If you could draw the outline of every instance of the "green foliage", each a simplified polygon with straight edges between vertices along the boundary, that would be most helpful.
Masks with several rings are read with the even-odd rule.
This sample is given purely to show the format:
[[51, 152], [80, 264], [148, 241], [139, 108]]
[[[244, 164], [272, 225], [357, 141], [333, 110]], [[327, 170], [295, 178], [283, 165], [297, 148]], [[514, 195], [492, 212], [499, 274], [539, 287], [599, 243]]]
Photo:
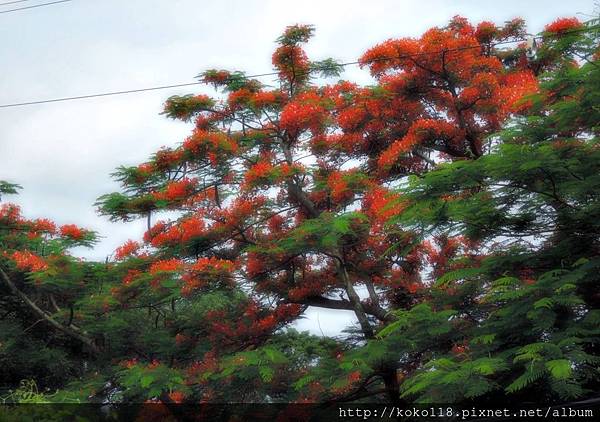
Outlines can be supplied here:
[[[78, 373], [76, 364], [65, 350], [47, 345], [42, 339], [34, 337], [30, 333], [41, 331], [43, 327], [36, 326], [22, 327], [17, 321], [5, 320], [0, 322], [0, 378], [3, 386], [15, 385], [25, 378], [34, 379], [43, 386], [54, 385]], [[25, 331], [26, 327], [30, 329]]]
[[[288, 236], [276, 244], [276, 250], [283, 251], [287, 253], [297, 253], [302, 251], [313, 250], [317, 251], [322, 250], [328, 251], [346, 245], [350, 245], [361, 237], [365, 235], [365, 231], [367, 219], [365, 215], [359, 212], [350, 212], [341, 214], [323, 213], [317, 218], [311, 219], [304, 222], [300, 225]], [[250, 247], [249, 250], [254, 251], [262, 251], [258, 248]]]
[[17, 194], [19, 189], [21, 189], [21, 186], [17, 184], [12, 183], [0, 180], [0, 200], [3, 194], [9, 195], [7, 194]]
[[498, 388], [497, 384], [493, 381], [493, 376], [500, 372], [506, 371], [507, 365], [502, 359], [482, 357], [471, 361], [463, 362], [457, 362], [449, 358], [442, 358], [429, 361], [423, 370], [402, 385], [402, 397], [416, 397], [416, 402], [429, 403], [454, 402], [460, 399], [473, 399], [486, 394]]
[[191, 95], [179, 96], [175, 95], [168, 98], [166, 102], [164, 114], [171, 118], [177, 118], [187, 120], [189, 121], [193, 116], [202, 111], [212, 108], [215, 104], [213, 100], [205, 96], [196, 96], [189, 94]]
[[283, 45], [294, 45], [300, 43], [306, 43], [313, 35], [316, 28], [312, 25], [293, 25], [286, 28], [284, 34], [277, 38], [277, 42]]
[[336, 77], [340, 76], [343, 70], [343, 66], [338, 62], [333, 59], [329, 58], [321, 61], [315, 61], [311, 63], [311, 72], [318, 73], [322, 77]]
[[112, 221], [116, 221], [120, 220], [125, 221], [130, 221], [133, 215], [145, 214], [158, 208], [157, 202], [152, 196], [148, 195], [140, 197], [129, 197], [126, 195], [119, 193], [110, 193], [112, 194], [101, 195], [95, 204], [98, 208], [100, 214], [108, 216]]
[[189, 393], [189, 389], [185, 384], [183, 374], [177, 370], [161, 364], [152, 364], [148, 366], [140, 365], [133, 365], [132, 367], [125, 369], [117, 375], [119, 383], [124, 389], [124, 397], [130, 400], [158, 398], [164, 392], [171, 392], [175, 390], [185, 393]]
[[[565, 400], [580, 397], [597, 388], [599, 382], [597, 349], [600, 331], [594, 324], [598, 317], [598, 258], [600, 226], [598, 127], [599, 69], [595, 62], [576, 67], [566, 61], [543, 77], [542, 92], [531, 100], [534, 108], [530, 116], [516, 119], [501, 133], [491, 152], [476, 160], [447, 163], [411, 182], [404, 195], [410, 197], [411, 205], [396, 221], [409, 225], [428, 237], [432, 233], [464, 236], [477, 242], [486, 253], [475, 265], [444, 272], [436, 281], [431, 306], [435, 313], [452, 312], [451, 344], [419, 345], [420, 333], [406, 334], [410, 326], [405, 312], [379, 332], [383, 340], [401, 334], [412, 347], [426, 356], [425, 363], [402, 384], [402, 396], [424, 402], [450, 402], [486, 398], [535, 395], [540, 400]], [[574, 51], [581, 37], [573, 37], [561, 41], [562, 48]]]

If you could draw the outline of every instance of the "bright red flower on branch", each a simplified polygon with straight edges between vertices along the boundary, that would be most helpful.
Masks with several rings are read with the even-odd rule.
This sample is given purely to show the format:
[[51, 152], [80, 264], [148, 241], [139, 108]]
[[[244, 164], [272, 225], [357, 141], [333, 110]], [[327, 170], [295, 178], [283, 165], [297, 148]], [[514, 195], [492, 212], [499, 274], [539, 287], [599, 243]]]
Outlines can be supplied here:
[[127, 274], [125, 276], [122, 281], [124, 285], [130, 285], [137, 278], [141, 275], [143, 274], [140, 270], [132, 269], [133, 270], [128, 270]]
[[503, 86], [500, 91], [500, 96], [503, 100], [501, 108], [501, 112], [505, 115], [509, 113], [522, 112], [530, 108], [532, 102], [525, 97], [539, 92], [539, 85], [537, 80], [533, 74], [529, 71], [518, 71], [507, 74], [503, 79]]
[[84, 230], [80, 228], [73, 224], [68, 224], [60, 227], [60, 232], [61, 236], [69, 238], [75, 240], [83, 240], [86, 234]]
[[50, 234], [55, 234], [57, 229], [56, 224], [50, 220], [48, 219], [37, 219], [32, 222], [31, 230], [37, 232], [42, 232]]
[[194, 192], [197, 186], [197, 179], [191, 179], [185, 178], [179, 181], [172, 181], [168, 183], [163, 191], [153, 193], [154, 198], [158, 200], [175, 201], [179, 201], [187, 198], [190, 194]]
[[150, 267], [149, 272], [152, 274], [156, 274], [162, 272], [172, 272], [179, 271], [183, 267], [183, 263], [177, 259], [170, 259], [168, 260], [162, 260], [154, 262]]
[[115, 260], [122, 260], [134, 254], [140, 249], [141, 245], [137, 242], [132, 240], [129, 240], [117, 248], [115, 252]]
[[46, 270], [48, 267], [48, 265], [44, 259], [37, 255], [36, 255], [29, 251], [14, 251], [11, 257], [15, 264], [18, 269], [23, 271], [38, 272]]
[[558, 34], [562, 34], [579, 29], [583, 27], [582, 23], [576, 18], [560, 18], [549, 24], [545, 26], [544, 31], [550, 33], [560, 35]]
[[251, 166], [245, 174], [243, 186], [244, 189], [248, 189], [262, 183], [268, 182], [269, 177], [273, 171], [275, 167], [268, 161], [264, 161], [262, 160]]
[[316, 92], [308, 91], [301, 94], [293, 101], [289, 103], [283, 108], [280, 119], [280, 124], [282, 128], [295, 135], [305, 130], [311, 130], [313, 134], [320, 133], [326, 118], [326, 111], [321, 103], [322, 100]]
[[5, 220], [9, 223], [16, 224], [22, 222], [21, 211], [20, 207], [14, 204], [2, 204], [0, 207], [0, 220]]

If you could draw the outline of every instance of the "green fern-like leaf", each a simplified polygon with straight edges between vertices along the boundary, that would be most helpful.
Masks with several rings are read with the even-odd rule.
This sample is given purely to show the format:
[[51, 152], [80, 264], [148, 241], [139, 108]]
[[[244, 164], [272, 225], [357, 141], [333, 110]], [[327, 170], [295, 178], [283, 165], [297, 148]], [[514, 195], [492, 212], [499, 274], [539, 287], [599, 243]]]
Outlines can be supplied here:
[[554, 379], [561, 380], [569, 379], [572, 373], [571, 362], [565, 359], [558, 359], [556, 360], [547, 361], [545, 365]]

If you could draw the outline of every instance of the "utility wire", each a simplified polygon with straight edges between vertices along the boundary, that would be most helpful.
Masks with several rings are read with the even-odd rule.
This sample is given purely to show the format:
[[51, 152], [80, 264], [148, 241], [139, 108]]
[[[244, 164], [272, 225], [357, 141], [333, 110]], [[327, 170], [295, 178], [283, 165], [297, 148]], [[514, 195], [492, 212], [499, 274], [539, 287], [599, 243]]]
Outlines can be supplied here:
[[25, 2], [32, 1], [30, 0], [15, 0], [17, 1], [12, 1], [0, 3], [0, 6], [8, 5], [13, 4]]
[[52, 99], [35, 101], [0, 105], [0, 108], [16, 107], [21, 106], [40, 104], [76, 100], [99, 97], [119, 95], [142, 92], [189, 86], [204, 84], [204, 82], [188, 82], [190, 83], [185, 83], [144, 88], [110, 92], [77, 96]]
[[[36, 8], [62, 3], [69, 2], [73, 0], [59, 0], [57, 1], [56, 1], [45, 3], [17, 8], [0, 11], [0, 14], [2, 14], [19, 11], [23, 10]], [[5, 4], [11, 4], [11, 2], [7, 3], [2, 3]], [[19, 1], [14, 1], [16, 2], [12, 2], [12, 3], [16, 3]], [[22, 1], [28, 1], [26, 0], [19, 0]]]
[[[206, 84], [205, 80], [201, 80], [197, 82], [193, 82], [173, 84], [151, 87], [108, 92], [84, 95], [32, 101], [26, 102], [3, 104], [0, 108], [7, 108], [68, 101], [120, 95], [143, 92]], [[422, 52], [405, 55], [401, 55], [390, 57], [383, 57], [366, 61], [352, 61], [335, 64], [335, 67], [342, 67], [359, 64], [362, 65], [381, 61], [402, 59], [434, 54], [441, 54], [482, 48], [481, 44], [459, 47], [452, 49]], [[278, 76], [281, 72], [268, 72], [264, 73], [251, 75], [241, 75], [235, 78], [249, 79], [270, 76]], [[527, 41], [527, 39], [513, 39], [490, 44], [490, 46], [494, 46]], [[587, 32], [593, 30], [597, 30], [598, 26], [562, 32], [560, 35], [564, 35], [568, 33]], [[302, 76], [319, 71], [318, 69], [313, 69], [296, 76]], [[532, 38], [537, 39], [549, 38], [548, 36], [538, 36]], [[71, 0], [62, 0], [66, 2]]]
[[[174, 84], [152, 87], [92, 94], [43, 100], [6, 104], [0, 105], [0, 108], [6, 108], [67, 101], [126, 94], [167, 89], [181, 87], [205, 84], [204, 80], [203, 81], [193, 82]], [[434, 51], [430, 52], [425, 52], [409, 55], [383, 58], [370, 60], [366, 63], [388, 60], [392, 59], [407, 58], [423, 55], [443, 53], [445, 51]], [[249, 79], [270, 76], [277, 76], [281, 72], [269, 72], [258, 74], [240, 76], [244, 79]], [[453, 49], [447, 49], [446, 52], [465, 50], [475, 48], [479, 48], [482, 46], [478, 45], [476, 46], [469, 46]], [[353, 61], [336, 64], [336, 66], [343, 67], [362, 63], [359, 61]], [[296, 75], [303, 76], [311, 71]], [[493, 45], [509, 43], [510, 42], [501, 42]], [[512, 40], [511, 43], [525, 40]]]

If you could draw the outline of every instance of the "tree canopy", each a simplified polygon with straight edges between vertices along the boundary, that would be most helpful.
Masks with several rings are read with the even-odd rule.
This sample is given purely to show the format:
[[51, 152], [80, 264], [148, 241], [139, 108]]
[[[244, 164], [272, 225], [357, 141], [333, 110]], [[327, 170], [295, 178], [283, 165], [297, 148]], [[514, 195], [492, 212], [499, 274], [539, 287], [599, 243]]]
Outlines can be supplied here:
[[[123, 190], [99, 197], [97, 209], [115, 222], [146, 218], [148, 226], [143, 239], [127, 241], [107, 262], [83, 262], [67, 254], [71, 246], [93, 246], [96, 234], [71, 225], [58, 227], [48, 220], [26, 220], [15, 205], [0, 207], [0, 304], [0, 377], [7, 388], [32, 378], [41, 386], [60, 389], [47, 400], [198, 402], [327, 402], [364, 401], [462, 403], [535, 398], [550, 402], [586, 397], [598, 390], [598, 346], [600, 331], [598, 276], [600, 231], [598, 125], [600, 121], [597, 23], [561, 18], [546, 26], [533, 47], [525, 42], [525, 22], [517, 18], [501, 26], [485, 21], [476, 25], [456, 16], [446, 26], [433, 28], [417, 38], [390, 39], [367, 50], [358, 62], [374, 77], [374, 86], [362, 86], [339, 78], [344, 66], [332, 59], [311, 60], [302, 48], [314, 34], [313, 26], [290, 25], [278, 39], [271, 61], [278, 75], [275, 87], [246, 76], [243, 72], [213, 69], [197, 76], [216, 90], [214, 98], [203, 94], [169, 97], [163, 115], [191, 126], [191, 134], [179, 144], [162, 148], [139, 166], [118, 168], [114, 174]], [[318, 337], [289, 328], [310, 306], [352, 312], [356, 322], [339, 338]], [[0, 194], [15, 194], [20, 186], [0, 181]]]

